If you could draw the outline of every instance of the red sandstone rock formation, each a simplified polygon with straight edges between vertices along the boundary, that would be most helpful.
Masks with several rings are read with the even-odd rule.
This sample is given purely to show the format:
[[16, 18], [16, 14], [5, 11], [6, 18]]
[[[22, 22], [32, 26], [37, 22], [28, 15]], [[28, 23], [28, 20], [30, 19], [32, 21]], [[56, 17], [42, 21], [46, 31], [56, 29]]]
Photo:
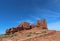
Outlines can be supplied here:
[[24, 30], [23, 27], [17, 27], [17, 30], [20, 31]]
[[16, 28], [11, 28], [6, 30], [6, 34], [12, 34], [18, 31], [18, 29]]
[[39, 20], [37, 20], [37, 25], [41, 26], [41, 21]]
[[16, 28], [12, 28], [11, 31], [11, 33], [14, 33], [18, 31], [18, 29]]
[[30, 24], [26, 22], [21, 23], [18, 27], [23, 27], [21, 28], [28, 30], [26, 29], [30, 29]]
[[45, 18], [44, 20], [40, 21], [41, 20], [37, 20], [37, 26], [38, 26], [42, 29], [47, 29], [47, 26]]
[[33, 24], [32, 23], [31, 28], [34, 28], [38, 25]]
[[12, 32], [10, 31], [11, 29], [12, 28], [6, 30], [6, 34], [10, 34]]
[[42, 20], [43, 29], [47, 29], [47, 26], [45, 18], [44, 20]]
[[35, 28], [43, 29], [47, 29], [47, 26], [45, 18], [44, 20], [40, 21], [41, 20], [37, 20], [37, 24], [32, 24], [31, 26], [28, 22], [24, 22], [19, 25], [17, 26], [19, 27], [11, 28], [6, 30], [6, 34], [9, 34], [14, 33], [19, 31], [32, 29]]

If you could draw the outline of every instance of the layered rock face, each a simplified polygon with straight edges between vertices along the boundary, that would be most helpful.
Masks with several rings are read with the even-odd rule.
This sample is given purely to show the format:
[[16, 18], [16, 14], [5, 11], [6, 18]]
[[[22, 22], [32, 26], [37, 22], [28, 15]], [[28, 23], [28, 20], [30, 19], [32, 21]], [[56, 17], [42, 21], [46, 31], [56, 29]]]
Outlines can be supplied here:
[[30, 24], [26, 22], [21, 23], [18, 27], [20, 27], [27, 30], [30, 29]]
[[6, 30], [6, 34], [12, 34], [18, 31], [18, 29], [16, 28], [11, 28]]
[[29, 30], [35, 28], [43, 29], [47, 29], [47, 26], [45, 18], [44, 20], [40, 21], [41, 20], [37, 20], [37, 24], [33, 24], [29, 25], [31, 24], [27, 22], [23, 22], [19, 25], [17, 26], [19, 27], [14, 27], [6, 30], [6, 34], [12, 34], [19, 31], [25, 30]]
[[41, 20], [43, 21], [37, 20], [37, 26], [38, 26], [43, 29], [47, 29], [47, 24], [45, 19]]

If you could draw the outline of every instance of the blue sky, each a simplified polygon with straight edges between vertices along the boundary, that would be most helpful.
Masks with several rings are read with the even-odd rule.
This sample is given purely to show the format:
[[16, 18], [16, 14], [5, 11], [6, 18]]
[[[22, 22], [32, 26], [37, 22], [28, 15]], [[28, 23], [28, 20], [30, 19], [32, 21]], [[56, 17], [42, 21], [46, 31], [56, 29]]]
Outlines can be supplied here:
[[40, 20], [41, 20], [45, 18], [46, 18], [48, 26], [48, 29], [53, 30], [51, 29], [55, 30], [60, 31], [60, 0], [0, 0], [0, 34], [6, 33], [5, 32], [5, 30], [12, 27], [19, 26], [17, 25], [24, 21], [31, 22], [29, 23], [34, 24], [37, 22], [35, 21], [39, 19]]

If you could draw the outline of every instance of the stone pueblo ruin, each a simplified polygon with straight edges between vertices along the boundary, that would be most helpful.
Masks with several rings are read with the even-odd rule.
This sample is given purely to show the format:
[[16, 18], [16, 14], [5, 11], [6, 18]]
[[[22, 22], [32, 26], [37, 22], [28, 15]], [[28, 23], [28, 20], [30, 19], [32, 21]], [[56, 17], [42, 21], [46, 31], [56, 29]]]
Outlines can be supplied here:
[[12, 34], [10, 33], [14, 34], [13, 33], [25, 30], [29, 30], [35, 28], [37, 28], [41, 30], [43, 29], [47, 29], [47, 24], [45, 19], [41, 21], [39, 20], [37, 20], [37, 24], [34, 24], [30, 25], [30, 23], [26, 22], [24, 22], [19, 25], [18, 26], [18, 27], [11, 28], [6, 30], [6, 34]]

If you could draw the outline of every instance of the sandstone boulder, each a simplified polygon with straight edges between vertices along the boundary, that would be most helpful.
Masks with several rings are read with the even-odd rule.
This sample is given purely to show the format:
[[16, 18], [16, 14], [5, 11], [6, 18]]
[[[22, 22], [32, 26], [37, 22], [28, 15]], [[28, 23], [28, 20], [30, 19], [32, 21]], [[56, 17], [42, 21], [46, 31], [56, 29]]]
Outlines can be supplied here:
[[11, 29], [12, 28], [6, 30], [6, 34], [10, 34], [12, 32], [10, 31]]
[[17, 28], [13, 28], [10, 30], [12, 34], [18, 31], [18, 29]]
[[11, 28], [6, 30], [6, 34], [12, 34], [18, 31], [18, 29], [16, 28]]

